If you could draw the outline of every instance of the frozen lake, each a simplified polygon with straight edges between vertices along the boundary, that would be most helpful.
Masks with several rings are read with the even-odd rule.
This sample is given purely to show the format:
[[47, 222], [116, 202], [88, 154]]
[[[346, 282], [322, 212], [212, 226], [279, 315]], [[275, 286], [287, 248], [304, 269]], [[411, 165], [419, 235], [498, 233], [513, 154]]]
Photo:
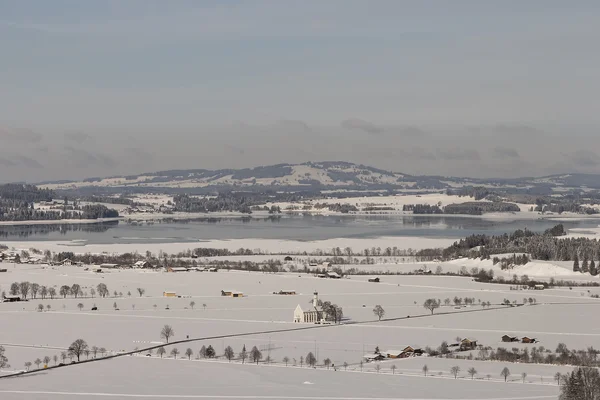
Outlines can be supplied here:
[[[70, 225], [0, 226], [0, 242], [17, 241], [57, 241], [86, 240], [88, 244], [138, 243], [142, 244], [195, 242], [209, 240], [250, 239], [272, 239], [305, 241], [338, 238], [413, 237], [430, 237], [461, 238], [474, 234], [502, 234], [525, 228], [539, 232], [555, 226], [559, 222], [551, 220], [489, 220], [478, 217], [444, 216], [283, 216], [272, 218], [209, 218], [190, 221], [168, 222], [157, 222], [153, 224], [134, 225], [123, 222], [98, 224]], [[596, 228], [600, 220], [589, 219], [563, 222], [566, 229], [575, 228]]]

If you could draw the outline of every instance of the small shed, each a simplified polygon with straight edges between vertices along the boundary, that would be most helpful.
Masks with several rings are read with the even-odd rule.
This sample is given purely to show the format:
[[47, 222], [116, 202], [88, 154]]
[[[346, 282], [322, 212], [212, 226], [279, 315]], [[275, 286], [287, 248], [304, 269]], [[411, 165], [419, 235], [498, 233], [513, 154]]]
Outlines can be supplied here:
[[328, 272], [327, 275], [328, 278], [336, 279], [340, 279], [341, 278], [341, 274], [340, 276], [337, 272]]
[[535, 286], [534, 284], [534, 289], [537, 290], [544, 290], [545, 288], [546, 287], [542, 284], [536, 284]]
[[163, 293], [163, 297], [177, 297], [177, 296], [176, 292], [170, 291], [166, 291], [164, 292]]
[[368, 281], [369, 282], [379, 283], [380, 282], [380, 278], [376, 277], [377, 278], [369, 278]]
[[148, 268], [152, 268], [152, 265], [147, 261], [137, 261], [133, 266], [133, 268], [139, 268], [143, 269]]
[[118, 264], [110, 263], [104, 263], [100, 265], [100, 268], [107, 269], [113, 269], [118, 268], [119, 265]]
[[537, 339], [536, 338], [524, 337], [523, 337], [520, 343], [529, 344], [537, 343]]
[[520, 341], [518, 337], [514, 336], [510, 336], [505, 334], [505, 335], [502, 336], [502, 342], [518, 342]]

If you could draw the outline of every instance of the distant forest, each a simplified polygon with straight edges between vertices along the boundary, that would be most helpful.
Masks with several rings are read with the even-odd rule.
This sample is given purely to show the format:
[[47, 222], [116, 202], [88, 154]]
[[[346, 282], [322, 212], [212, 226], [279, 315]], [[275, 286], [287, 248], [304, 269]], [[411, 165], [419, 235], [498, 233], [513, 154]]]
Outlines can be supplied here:
[[50, 202], [53, 200], [54, 192], [46, 189], [39, 189], [32, 185], [10, 184], [0, 185], [0, 221], [54, 220], [71, 219], [87, 219], [110, 218], [119, 217], [118, 212], [103, 205], [90, 205], [78, 206], [76, 202], [69, 206], [68, 199], [64, 198], [64, 203], [53, 208], [45, 210], [35, 209], [35, 202]]

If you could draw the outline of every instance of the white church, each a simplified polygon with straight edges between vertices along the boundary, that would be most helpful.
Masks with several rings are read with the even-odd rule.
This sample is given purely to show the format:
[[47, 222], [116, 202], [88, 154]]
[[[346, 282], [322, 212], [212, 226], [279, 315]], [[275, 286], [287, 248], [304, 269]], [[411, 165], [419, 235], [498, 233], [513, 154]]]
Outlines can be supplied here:
[[321, 306], [319, 306], [318, 293], [314, 291], [312, 306], [306, 311], [301, 308], [300, 304], [298, 304], [294, 312], [294, 323], [322, 323], [324, 320], [324, 314], [323, 310]]

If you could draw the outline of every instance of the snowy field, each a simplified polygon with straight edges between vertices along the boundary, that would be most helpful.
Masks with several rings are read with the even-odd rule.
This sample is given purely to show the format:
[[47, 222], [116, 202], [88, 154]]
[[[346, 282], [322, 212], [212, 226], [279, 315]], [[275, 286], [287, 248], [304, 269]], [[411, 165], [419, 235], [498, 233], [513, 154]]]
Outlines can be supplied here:
[[551, 384], [490, 381], [480, 379], [472, 380], [461, 379], [455, 380], [447, 376], [429, 376], [382, 373], [351, 372], [293, 367], [231, 364], [219, 362], [196, 361], [134, 357], [128, 357], [119, 359], [52, 371], [24, 378], [18, 378], [0, 382], [0, 395], [3, 400], [44, 399], [89, 399], [107, 397], [115, 399], [139, 398], [144, 399], [267, 399], [275, 400], [292, 399], [300, 400], [419, 399], [476, 399], [517, 400], [556, 399], [558, 392], [557, 386]]
[[[156, 354], [121, 358], [55, 370], [28, 377], [0, 381], [0, 398], [7, 399], [93, 398], [103, 393], [113, 398], [192, 398], [352, 399], [367, 398], [466, 399], [531, 399], [556, 398], [558, 393], [553, 377], [556, 372], [568, 372], [570, 367], [442, 359], [427, 356], [360, 365], [363, 354], [372, 353], [377, 345], [382, 351], [410, 346], [437, 348], [442, 341], [453, 342], [457, 336], [475, 338], [484, 346], [514, 348], [541, 346], [553, 350], [561, 342], [575, 350], [600, 344], [600, 333], [591, 316], [598, 314], [600, 300], [589, 297], [600, 292], [600, 288], [560, 288], [542, 291], [510, 289], [509, 285], [476, 283], [470, 278], [443, 276], [381, 276], [381, 283], [368, 283], [368, 276], [354, 276], [348, 279], [333, 280], [292, 273], [270, 274], [233, 271], [172, 273], [123, 270], [98, 274], [75, 267], [48, 267], [19, 265], [0, 275], [0, 289], [7, 291], [12, 282], [28, 281], [56, 287], [78, 283], [88, 295], [84, 298], [35, 299], [26, 303], [0, 303], [0, 341], [12, 366], [2, 373], [23, 369], [24, 362], [62, 353], [74, 339], [83, 338], [92, 346], [105, 347], [109, 354], [162, 344], [160, 330], [167, 323], [176, 331], [174, 339], [205, 338], [199, 341], [174, 345], [183, 353], [188, 346], [195, 352], [191, 360], [160, 359]], [[293, 312], [298, 303], [306, 310], [315, 290], [320, 299], [341, 305], [350, 324], [319, 326], [293, 323]], [[231, 346], [237, 355], [241, 349], [257, 346], [274, 364], [243, 365], [236, 359], [229, 365], [222, 358], [226, 346]], [[475, 305], [466, 307], [442, 306], [433, 316], [421, 306], [426, 298], [452, 299], [456, 296], [475, 298]], [[503, 334], [535, 337], [541, 342], [533, 345], [500, 342]], [[213, 361], [194, 360], [203, 345], [212, 345], [220, 359]], [[318, 370], [299, 368], [299, 362], [309, 351], [318, 356]], [[89, 290], [104, 282], [111, 294], [108, 299], [90, 298]], [[498, 305], [505, 299], [520, 302], [529, 297], [536, 298], [537, 305], [508, 307]], [[386, 310], [384, 321], [378, 322], [372, 311], [378, 303]], [[243, 291], [243, 298], [222, 297], [221, 289]], [[505, 384], [499, 374], [504, 365], [512, 369], [511, 381]], [[455, 365], [462, 367], [459, 379], [455, 381], [448, 370]], [[326, 357], [339, 368], [336, 372], [322, 367]], [[465, 371], [474, 366], [479, 372], [472, 382]], [[295, 290], [298, 295], [273, 295], [278, 290]], [[175, 291], [182, 298], [164, 298], [163, 291]], [[420, 371], [426, 363], [434, 376], [424, 377]], [[493, 303], [491, 310], [480, 307], [479, 301]], [[36, 312], [38, 304], [44, 304], [46, 311]], [[526, 383], [521, 382], [521, 372], [527, 372]], [[284, 356], [291, 360], [287, 369], [283, 363]], [[312, 327], [308, 330], [288, 331], [299, 327]], [[113, 291], [122, 292], [123, 296], [113, 297]], [[142, 298], [136, 288], [145, 288]], [[347, 372], [339, 367], [348, 362]], [[247, 334], [222, 338], [214, 336]]]

